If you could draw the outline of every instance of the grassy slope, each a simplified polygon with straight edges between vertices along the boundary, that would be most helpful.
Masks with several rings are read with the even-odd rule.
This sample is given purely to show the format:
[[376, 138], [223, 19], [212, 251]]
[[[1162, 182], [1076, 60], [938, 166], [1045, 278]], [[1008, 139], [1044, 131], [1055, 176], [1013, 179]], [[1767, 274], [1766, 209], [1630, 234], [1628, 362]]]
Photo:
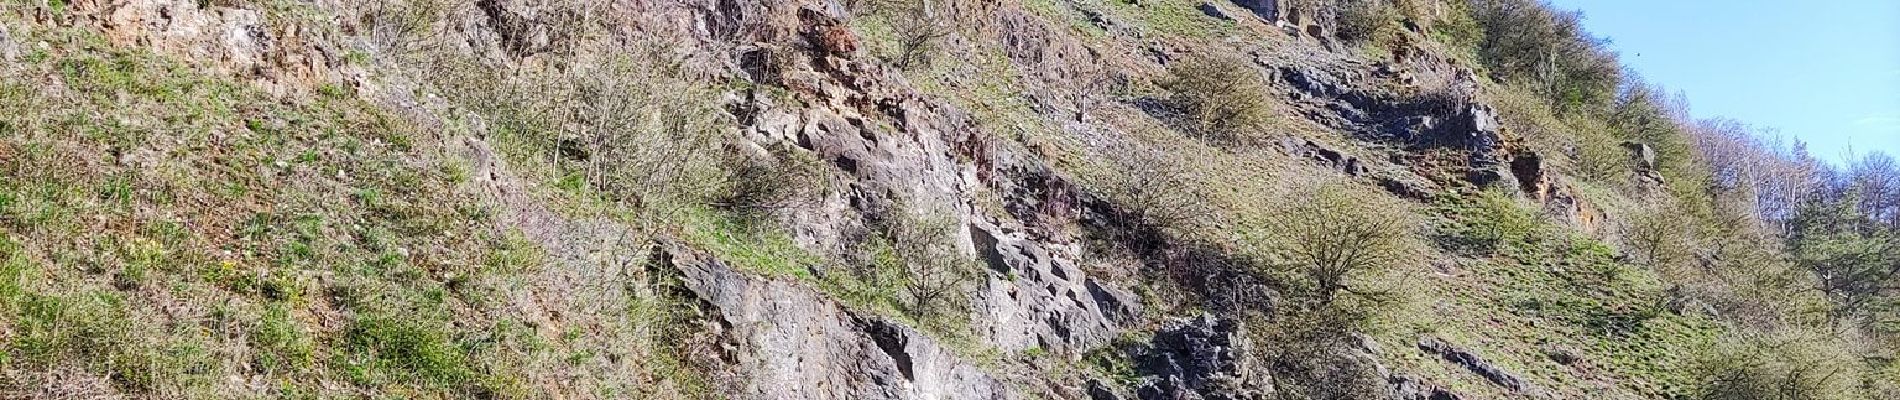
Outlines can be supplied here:
[[[1672, 312], [1665, 302], [1665, 283], [1651, 270], [1617, 261], [1607, 245], [1544, 219], [1532, 209], [1505, 194], [1490, 192], [1473, 198], [1444, 200], [1433, 214], [1440, 219], [1435, 234], [1457, 254], [1439, 261], [1441, 270], [1419, 280], [1431, 312], [1408, 318], [1382, 335], [1385, 342], [1402, 347], [1400, 365], [1432, 372], [1470, 393], [1494, 393], [1495, 386], [1429, 356], [1413, 352], [1409, 346], [1421, 334], [1440, 337], [1471, 350], [1566, 397], [1582, 396], [1606, 388], [1617, 388], [1649, 398], [1672, 398], [1685, 395], [1693, 383], [1689, 361], [1720, 332], [1721, 326], [1705, 316]], [[1577, 358], [1566, 364], [1564, 357]]]
[[[492, 300], [518, 294], [547, 256], [536, 245], [492, 224], [492, 209], [465, 190], [468, 165], [441, 150], [442, 134], [416, 130], [341, 90], [294, 101], [269, 98], [238, 83], [192, 73], [181, 64], [73, 31], [13, 29], [17, 42], [49, 41], [50, 50], [32, 52], [0, 85], [0, 314], [2, 392], [31, 389], [49, 373], [74, 370], [105, 378], [116, 391], [183, 397], [252, 392], [232, 387], [227, 375], [255, 380], [269, 396], [296, 397], [350, 394], [450, 398], [485, 393], [533, 398], [534, 383], [554, 382], [562, 370], [619, 349], [584, 343], [623, 337], [650, 341], [654, 325], [622, 326], [609, 333], [532, 326]], [[1454, 243], [1479, 242], [1481, 247], [1444, 249], [1447, 274], [1419, 274], [1417, 296], [1427, 313], [1398, 317], [1378, 334], [1396, 364], [1474, 394], [1499, 394], [1475, 375], [1410, 350], [1418, 335], [1439, 335], [1568, 396], [1592, 393], [1599, 384], [1657, 397], [1682, 393], [1687, 375], [1681, 363], [1720, 329], [1701, 317], [1656, 311], [1664, 286], [1653, 272], [1614, 261], [1604, 244], [1543, 219], [1514, 201], [1484, 197], [1446, 201], [1428, 212], [1440, 221], [1437, 234]], [[973, 91], [936, 83], [955, 73], [937, 69], [913, 76], [920, 88], [977, 112], [988, 131], [1022, 131], [1025, 142], [1074, 146], [1012, 93], [1014, 75], [992, 49], [981, 49], [985, 56], [968, 65], [984, 77]], [[1197, 155], [1187, 169], [1221, 179], [1199, 179], [1230, 221], [1247, 221], [1250, 207], [1299, 170], [1282, 157], [1211, 149], [1168, 131], [1147, 141], [1190, 143], [1172, 151]], [[811, 280], [800, 261], [814, 262], [779, 233], [748, 227], [710, 210], [666, 217], [689, 240], [760, 274]], [[1160, 38], [1190, 41], [1254, 33], [1202, 16], [1188, 0], [1106, 1], [1102, 10]], [[678, 369], [662, 350], [638, 349], [639, 376], [627, 382], [592, 381], [594, 393], [676, 392]], [[1108, 40], [1065, 5], [1031, 0], [1030, 7], [1091, 44]], [[899, 316], [863, 282], [812, 282], [861, 307]], [[1576, 365], [1559, 364], [1547, 354], [1553, 349], [1575, 350], [1586, 357]], [[630, 312], [665, 314], [664, 298], [630, 301], [649, 309]]]
[[50, 44], [25, 56], [0, 81], [0, 274], [1, 393], [33, 393], [62, 385], [63, 375], [101, 378], [71, 391], [163, 397], [252, 397], [308, 398], [363, 395], [413, 398], [538, 397], [553, 378], [578, 383], [564, 390], [604, 395], [675, 394], [695, 386], [691, 379], [680, 380], [663, 347], [649, 346], [666, 322], [663, 300], [629, 299], [628, 318], [601, 318], [592, 325], [544, 326], [517, 311], [512, 299], [534, 295], [533, 277], [549, 262], [544, 251], [515, 231], [495, 225], [493, 206], [471, 194], [467, 161], [443, 151], [443, 133], [419, 130], [338, 88], [324, 87], [316, 98], [274, 99], [243, 84], [196, 73], [184, 64], [142, 50], [116, 47], [81, 29], [10, 26], [15, 40]]
[[[1440, 245], [1429, 267], [1410, 272], [1400, 282], [1415, 304], [1396, 310], [1374, 330], [1388, 357], [1401, 371], [1411, 371], [1479, 398], [1508, 397], [1499, 387], [1470, 372], [1416, 349], [1414, 345], [1420, 337], [1437, 336], [1473, 351], [1563, 398], [1600, 394], [1606, 389], [1652, 398], [1684, 397], [1694, 385], [1690, 361], [1725, 328], [1705, 316], [1672, 312], [1663, 304], [1668, 283], [1654, 271], [1618, 260], [1610, 244], [1540, 215], [1537, 207], [1495, 192], [1466, 198], [1450, 197], [1422, 209], [1435, 223], [1429, 233]], [[1190, 179], [1210, 196], [1219, 230], [1187, 233], [1245, 249], [1249, 243], [1227, 240], [1260, 209], [1250, 205], [1269, 204], [1277, 186], [1300, 184], [1282, 177], [1289, 172], [1317, 173], [1288, 164], [1301, 162], [1242, 151], [1202, 148], [1183, 136], [1157, 140], [1152, 143], [1190, 143], [1160, 146], [1203, 179]], [[1110, 0], [1086, 7], [1161, 40], [1205, 44], [1225, 38], [1267, 43], [1280, 40], [1200, 15], [1192, 1], [1144, 1], [1138, 5]], [[1030, 1], [1027, 7], [1088, 44], [1113, 48], [1121, 45], [1086, 22], [1072, 3]], [[1571, 364], [1559, 363], [1551, 353], [1567, 353], [1581, 357]], [[1513, 126], [1512, 131], [1527, 132], [1546, 127]], [[1486, 244], [1471, 249], [1458, 244], [1476, 241]], [[1297, 129], [1283, 132], [1299, 136], [1315, 136]], [[1205, 29], [1178, 29], [1183, 26], [1210, 27]]]

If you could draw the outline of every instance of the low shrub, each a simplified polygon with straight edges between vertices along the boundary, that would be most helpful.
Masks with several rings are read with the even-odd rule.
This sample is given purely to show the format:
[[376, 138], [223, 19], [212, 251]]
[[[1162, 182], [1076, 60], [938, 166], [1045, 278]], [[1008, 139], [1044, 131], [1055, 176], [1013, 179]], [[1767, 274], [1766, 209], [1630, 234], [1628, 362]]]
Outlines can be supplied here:
[[1418, 259], [1422, 253], [1422, 245], [1417, 242], [1418, 225], [1410, 205], [1389, 196], [1343, 182], [1320, 184], [1284, 200], [1264, 228], [1267, 255], [1271, 260], [1268, 273], [1320, 307], [1329, 306], [1343, 293], [1362, 298], [1377, 298], [1385, 295], [1381, 289], [1354, 286], [1356, 280], [1394, 272]]
[[892, 284], [895, 303], [904, 311], [920, 320], [931, 320], [935, 317], [952, 313], [966, 305], [970, 285], [977, 272], [972, 260], [962, 254], [955, 246], [954, 235], [958, 234], [958, 226], [949, 218], [905, 210], [879, 225], [884, 236], [874, 248], [873, 267], [888, 274], [895, 274]]
[[1863, 367], [1858, 356], [1836, 340], [1821, 334], [1801, 331], [1789, 331], [1773, 333], [1732, 335], [1720, 341], [1698, 360], [1696, 373], [1703, 378], [1693, 396], [1701, 400], [1847, 400], [1868, 398], [1862, 390]]
[[477, 374], [469, 367], [467, 353], [454, 342], [445, 326], [434, 326], [442, 323], [391, 316], [368, 316], [356, 318], [345, 331], [343, 341], [353, 377], [360, 381], [375, 382], [386, 380], [418, 384], [433, 388], [458, 389], [466, 387], [477, 379]]
[[1435, 235], [1442, 246], [1471, 254], [1486, 255], [1529, 246], [1545, 235], [1544, 222], [1539, 214], [1523, 205], [1511, 194], [1498, 190], [1489, 190], [1475, 196], [1444, 199], [1440, 201], [1437, 207], [1442, 215], [1449, 216], [1438, 224]]
[[1401, 16], [1400, 8], [1389, 0], [1341, 0], [1338, 15], [1336, 33], [1343, 40], [1356, 43], [1379, 42], [1397, 34], [1394, 30]]
[[1205, 140], [1230, 143], [1244, 142], [1258, 135], [1271, 117], [1271, 108], [1266, 99], [1268, 95], [1265, 83], [1257, 68], [1245, 61], [1221, 56], [1205, 55], [1180, 61], [1170, 65], [1167, 77], [1160, 84], [1168, 93], [1167, 101], [1183, 118], [1188, 130]]

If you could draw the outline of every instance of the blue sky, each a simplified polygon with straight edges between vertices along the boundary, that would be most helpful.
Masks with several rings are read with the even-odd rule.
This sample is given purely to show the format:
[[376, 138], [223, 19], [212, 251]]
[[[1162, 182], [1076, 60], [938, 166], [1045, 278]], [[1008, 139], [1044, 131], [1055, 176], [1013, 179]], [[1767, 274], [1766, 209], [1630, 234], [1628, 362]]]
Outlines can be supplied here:
[[1820, 158], [1841, 161], [1849, 150], [1862, 154], [1877, 150], [1900, 156], [1900, 0], [1830, 0], [1806, 1], [1729, 0], [1549, 0], [1557, 8], [1584, 11], [1586, 27], [1596, 36], [1609, 38], [1625, 63], [1651, 82], [1685, 93], [1697, 118], [1727, 117], [1809, 142], [1811, 151]]

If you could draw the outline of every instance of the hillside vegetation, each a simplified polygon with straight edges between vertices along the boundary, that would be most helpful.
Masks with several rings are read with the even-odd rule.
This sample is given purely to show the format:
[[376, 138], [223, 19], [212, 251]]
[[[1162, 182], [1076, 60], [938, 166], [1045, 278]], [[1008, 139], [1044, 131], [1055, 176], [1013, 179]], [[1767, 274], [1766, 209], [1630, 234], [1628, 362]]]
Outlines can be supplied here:
[[679, 1], [377, 0], [0, 0], [0, 399], [188, 398], [381, 399], [1572, 399], [1900, 399], [1900, 162], [1877, 152], [1838, 166], [1736, 121], [1691, 119], [1684, 102], [1623, 68], [1605, 42], [1582, 30], [1578, 15], [1532, 0], [683, 0]]

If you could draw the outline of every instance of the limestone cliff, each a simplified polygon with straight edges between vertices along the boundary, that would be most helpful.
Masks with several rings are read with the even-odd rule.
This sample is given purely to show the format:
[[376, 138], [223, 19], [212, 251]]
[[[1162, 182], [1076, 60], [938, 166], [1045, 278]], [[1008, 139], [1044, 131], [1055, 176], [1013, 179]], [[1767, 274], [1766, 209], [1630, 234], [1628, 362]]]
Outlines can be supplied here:
[[[0, 361], [0, 398], [629, 398], [886, 399], [1681, 398], [1676, 356], [1719, 330], [1705, 312], [1652, 309], [1664, 281], [1610, 248], [1634, 206], [1667, 191], [1650, 149], [1619, 154], [1616, 167], [1639, 172], [1613, 187], [1581, 176], [1588, 145], [1546, 143], [1522, 95], [1443, 34], [1470, 2], [1408, 2], [1367, 37], [1352, 5], [1288, 1], [522, 0], [34, 0], [0, 3], [0, 168], [6, 315], [0, 339], [14, 344]], [[1339, 187], [1355, 202], [1391, 209], [1410, 236], [1435, 240], [1407, 250], [1390, 276], [1354, 278], [1343, 289], [1393, 288], [1363, 321], [1324, 330], [1298, 324], [1322, 314], [1283, 270], [1269, 239], [1316, 187]], [[1212, 62], [1261, 118], [1220, 134], [1194, 109], [1180, 99], [1189, 66]], [[1522, 212], [1541, 240], [1462, 230], [1473, 206]], [[1536, 259], [1496, 248], [1540, 240], [1564, 244], [1562, 255]], [[1655, 312], [1609, 331], [1571, 320], [1568, 306], [1607, 320]], [[1655, 347], [1618, 347], [1629, 337], [1657, 337]]]

